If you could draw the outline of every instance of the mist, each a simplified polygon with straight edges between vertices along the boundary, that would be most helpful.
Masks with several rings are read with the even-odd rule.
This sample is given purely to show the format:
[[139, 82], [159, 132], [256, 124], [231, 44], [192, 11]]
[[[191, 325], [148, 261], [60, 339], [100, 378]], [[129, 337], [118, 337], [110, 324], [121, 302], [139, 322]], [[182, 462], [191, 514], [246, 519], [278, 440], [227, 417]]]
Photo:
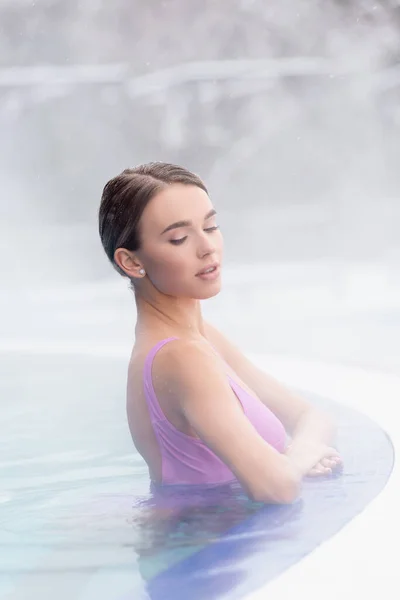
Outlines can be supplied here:
[[130, 345], [135, 311], [127, 283], [114, 272], [101, 249], [97, 231], [97, 212], [102, 188], [108, 179], [126, 167], [153, 160], [177, 162], [195, 171], [205, 180], [218, 213], [226, 245], [225, 290], [204, 306], [205, 313], [248, 349], [372, 366], [397, 371], [400, 367], [399, 339], [400, 257], [398, 226], [400, 219], [400, 11], [398, 2], [302, 2], [276, 1], [164, 2], [83, 0], [79, 2], [0, 0], [0, 213], [1, 323], [3, 346], [76, 348], [86, 344]]

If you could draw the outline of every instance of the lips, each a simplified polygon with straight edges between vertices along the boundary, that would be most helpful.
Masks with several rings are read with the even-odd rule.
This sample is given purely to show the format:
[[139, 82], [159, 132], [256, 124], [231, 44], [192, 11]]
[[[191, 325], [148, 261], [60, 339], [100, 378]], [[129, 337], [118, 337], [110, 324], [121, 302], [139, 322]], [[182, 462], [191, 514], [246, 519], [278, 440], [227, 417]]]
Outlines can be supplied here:
[[208, 272], [212, 272], [219, 267], [219, 263], [215, 262], [210, 264], [205, 267], [200, 271], [196, 274], [196, 276], [203, 275], [207, 273]]

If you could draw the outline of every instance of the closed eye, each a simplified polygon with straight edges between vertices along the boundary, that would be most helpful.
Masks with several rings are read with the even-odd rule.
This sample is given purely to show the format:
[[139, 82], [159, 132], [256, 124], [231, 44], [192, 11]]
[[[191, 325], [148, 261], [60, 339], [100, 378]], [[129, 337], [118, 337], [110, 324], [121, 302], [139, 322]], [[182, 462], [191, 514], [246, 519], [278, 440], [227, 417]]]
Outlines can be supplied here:
[[[169, 240], [171, 244], [175, 245], [179, 245], [183, 243], [187, 238], [189, 236], [185, 236], [179, 239]], [[219, 229], [219, 226], [217, 225], [215, 226], [203, 229], [208, 233]]]
[[182, 244], [187, 238], [187, 236], [184, 236], [183, 238], [171, 240], [170, 241], [171, 244], [176, 245]]

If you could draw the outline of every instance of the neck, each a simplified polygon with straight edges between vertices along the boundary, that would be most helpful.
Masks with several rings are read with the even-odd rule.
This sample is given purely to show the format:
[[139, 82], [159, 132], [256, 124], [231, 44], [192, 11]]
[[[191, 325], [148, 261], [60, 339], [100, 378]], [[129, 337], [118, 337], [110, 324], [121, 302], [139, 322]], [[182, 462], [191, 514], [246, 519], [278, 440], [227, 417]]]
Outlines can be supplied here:
[[161, 296], [155, 299], [143, 298], [140, 294], [135, 294], [137, 310], [136, 338], [140, 333], [152, 330], [161, 330], [172, 335], [195, 337], [204, 336], [204, 326], [201, 311], [200, 301], [192, 298], [180, 298], [169, 296]]

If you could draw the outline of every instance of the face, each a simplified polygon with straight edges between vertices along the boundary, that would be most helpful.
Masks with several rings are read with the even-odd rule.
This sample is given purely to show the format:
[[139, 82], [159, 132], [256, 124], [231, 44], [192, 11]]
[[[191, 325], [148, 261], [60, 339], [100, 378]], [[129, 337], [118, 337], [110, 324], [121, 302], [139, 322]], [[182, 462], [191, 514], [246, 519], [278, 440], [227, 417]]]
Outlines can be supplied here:
[[[220, 291], [221, 283], [220, 273], [223, 250], [223, 239], [218, 227], [215, 213], [209, 196], [197, 186], [178, 184], [173, 184], [165, 188], [148, 203], [141, 219], [141, 248], [136, 254], [153, 285], [161, 292], [170, 296], [203, 299], [214, 296]], [[200, 273], [209, 267], [215, 267], [210, 273]]]

